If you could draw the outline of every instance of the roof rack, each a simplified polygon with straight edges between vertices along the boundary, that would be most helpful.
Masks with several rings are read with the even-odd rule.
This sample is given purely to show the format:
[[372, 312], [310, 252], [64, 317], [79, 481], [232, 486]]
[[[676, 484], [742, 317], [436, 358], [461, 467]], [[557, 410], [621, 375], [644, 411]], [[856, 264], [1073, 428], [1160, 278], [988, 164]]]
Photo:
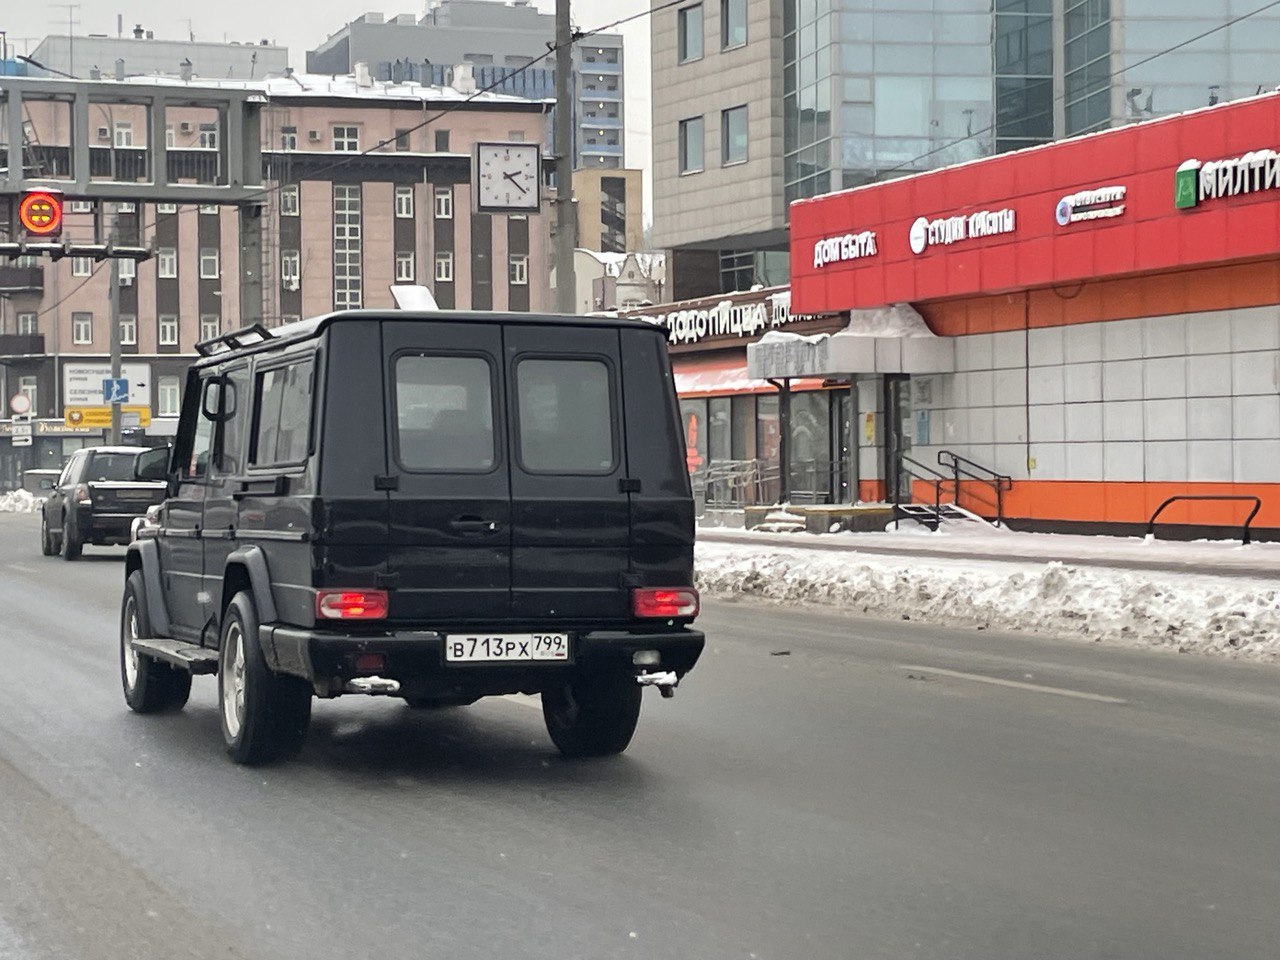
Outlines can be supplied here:
[[196, 351], [204, 358], [217, 353], [240, 349], [275, 338], [274, 334], [260, 323], [255, 323], [236, 331], [227, 333], [211, 339], [199, 342], [195, 346]]

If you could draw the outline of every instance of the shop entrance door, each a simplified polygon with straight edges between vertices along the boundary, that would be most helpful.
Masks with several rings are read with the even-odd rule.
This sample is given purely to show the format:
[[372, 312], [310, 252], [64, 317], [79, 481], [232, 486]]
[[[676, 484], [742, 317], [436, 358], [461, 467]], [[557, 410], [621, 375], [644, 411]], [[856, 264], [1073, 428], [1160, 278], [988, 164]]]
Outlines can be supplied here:
[[912, 410], [910, 376], [902, 374], [888, 374], [884, 376], [885, 467], [884, 474], [886, 481], [886, 501], [893, 503], [909, 503], [911, 499], [911, 477], [902, 467], [902, 455], [909, 455], [912, 447]]

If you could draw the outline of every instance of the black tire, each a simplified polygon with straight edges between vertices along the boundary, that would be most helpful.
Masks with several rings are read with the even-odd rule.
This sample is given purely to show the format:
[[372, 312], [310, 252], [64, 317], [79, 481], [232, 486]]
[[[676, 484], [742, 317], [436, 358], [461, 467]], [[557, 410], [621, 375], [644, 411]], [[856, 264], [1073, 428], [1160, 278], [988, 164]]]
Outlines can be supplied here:
[[258, 617], [251, 595], [242, 591], [233, 597], [223, 617], [218, 677], [219, 717], [228, 753], [237, 764], [258, 765], [291, 758], [301, 749], [309, 726], [313, 689], [299, 678], [274, 674], [267, 664], [258, 640]]
[[122, 686], [126, 702], [134, 712], [146, 714], [170, 710], [180, 710], [188, 701], [191, 685], [191, 675], [144, 654], [135, 653], [129, 641], [134, 638], [149, 638], [151, 634], [145, 596], [144, 581], [141, 572], [135, 570], [127, 579], [121, 617], [119, 660]]
[[41, 544], [42, 554], [47, 557], [53, 556], [57, 553], [54, 540], [49, 528], [47, 515], [43, 509], [41, 511]]
[[81, 556], [83, 546], [77, 535], [71, 515], [68, 513], [64, 522], [61, 543], [61, 554], [66, 561], [74, 561]]
[[576, 676], [568, 683], [542, 693], [543, 712], [549, 736], [565, 757], [590, 757], [619, 754], [628, 747], [636, 728], [640, 710], [642, 690], [632, 675], [618, 672]]

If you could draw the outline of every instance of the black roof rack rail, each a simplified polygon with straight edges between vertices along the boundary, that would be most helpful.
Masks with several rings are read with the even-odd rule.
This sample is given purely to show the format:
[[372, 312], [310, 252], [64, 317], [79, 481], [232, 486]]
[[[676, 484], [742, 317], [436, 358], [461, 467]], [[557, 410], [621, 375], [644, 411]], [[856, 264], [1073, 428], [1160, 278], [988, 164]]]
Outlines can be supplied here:
[[274, 339], [275, 335], [261, 323], [254, 323], [237, 331], [231, 332], [197, 343], [194, 348], [203, 358], [217, 353], [239, 349]]

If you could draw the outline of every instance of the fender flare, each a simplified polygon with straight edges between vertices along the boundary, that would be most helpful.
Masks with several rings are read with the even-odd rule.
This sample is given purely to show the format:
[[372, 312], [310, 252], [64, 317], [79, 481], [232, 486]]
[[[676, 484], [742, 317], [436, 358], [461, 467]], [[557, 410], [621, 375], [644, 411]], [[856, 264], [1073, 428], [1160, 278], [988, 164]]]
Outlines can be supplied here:
[[[141, 570], [143, 577], [147, 610], [152, 631], [160, 637], [168, 637], [170, 632], [170, 624], [161, 584], [158, 545], [154, 537], [135, 541], [128, 546], [127, 571], [131, 566]], [[138, 558], [136, 564], [130, 562], [134, 556]]]
[[[267, 565], [266, 555], [259, 545], [247, 545], [236, 549], [229, 554], [226, 563], [227, 567], [237, 564], [244, 566], [248, 573], [260, 624], [268, 624], [275, 622], [278, 618]], [[225, 576], [223, 586], [224, 595], [220, 598], [223, 607], [231, 599], [225, 596]]]

